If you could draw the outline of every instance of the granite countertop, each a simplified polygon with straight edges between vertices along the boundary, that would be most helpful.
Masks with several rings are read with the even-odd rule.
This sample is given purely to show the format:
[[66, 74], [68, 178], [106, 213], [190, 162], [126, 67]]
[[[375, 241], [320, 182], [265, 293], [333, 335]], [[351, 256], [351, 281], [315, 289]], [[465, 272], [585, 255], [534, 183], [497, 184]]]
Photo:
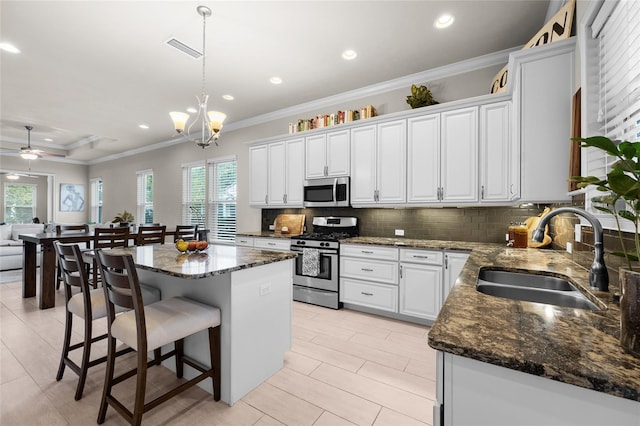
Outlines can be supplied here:
[[212, 244], [204, 251], [200, 253], [181, 253], [171, 244], [163, 245], [149, 245], [118, 249], [110, 249], [110, 252], [132, 254], [135, 263], [138, 268], [186, 279], [195, 279], [224, 274], [239, 270], [255, 267], [294, 258], [297, 254], [288, 252], [280, 252], [228, 245], [222, 245]]
[[[613, 301], [613, 294], [620, 289], [611, 284], [609, 293], [590, 290], [588, 284], [588, 271], [555, 251], [547, 249], [520, 249], [508, 248], [503, 245], [447, 241], [415, 240], [400, 238], [359, 237], [341, 240], [342, 243], [386, 245], [398, 247], [471, 251], [470, 256], [456, 284], [452, 289], [429, 333], [428, 344], [435, 349], [547, 378], [640, 402], [640, 359], [626, 352], [619, 343], [619, 326], [620, 316], [619, 303]], [[488, 266], [512, 270], [524, 269], [549, 272], [567, 277], [593, 300], [597, 299], [607, 307], [603, 311], [593, 311], [506, 299], [483, 294], [474, 289], [480, 268]]]
[[288, 234], [277, 233], [273, 231], [257, 231], [253, 232], [240, 232], [236, 233], [237, 236], [252, 237], [259, 237], [276, 238], [280, 238], [289, 239], [295, 236], [301, 234], [294, 234], [286, 233]]

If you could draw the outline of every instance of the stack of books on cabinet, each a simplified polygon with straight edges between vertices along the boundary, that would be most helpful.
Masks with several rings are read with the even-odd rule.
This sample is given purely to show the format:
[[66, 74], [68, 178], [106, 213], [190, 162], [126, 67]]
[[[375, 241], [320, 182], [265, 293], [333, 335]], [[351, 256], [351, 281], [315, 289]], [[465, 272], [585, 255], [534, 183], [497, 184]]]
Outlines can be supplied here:
[[337, 125], [351, 122], [363, 119], [371, 118], [377, 116], [377, 109], [371, 105], [367, 105], [359, 110], [351, 110], [337, 111], [336, 113], [321, 115], [308, 119], [299, 119], [297, 123], [289, 123], [289, 134]]

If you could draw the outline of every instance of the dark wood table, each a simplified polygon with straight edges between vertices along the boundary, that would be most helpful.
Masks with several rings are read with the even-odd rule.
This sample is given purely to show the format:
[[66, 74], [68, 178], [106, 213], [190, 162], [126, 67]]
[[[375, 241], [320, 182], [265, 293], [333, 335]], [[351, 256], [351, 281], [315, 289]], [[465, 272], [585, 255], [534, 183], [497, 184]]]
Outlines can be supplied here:
[[[36, 291], [37, 247], [41, 244], [40, 283], [40, 290], [38, 303], [39, 309], [45, 309], [55, 307], [56, 259], [56, 255], [53, 241], [59, 241], [65, 243], [84, 243], [92, 241], [93, 237], [93, 232], [85, 233], [70, 233], [58, 234], [54, 232], [52, 233], [26, 234], [18, 235], [23, 242], [23, 277], [22, 298], [36, 297]], [[175, 231], [168, 231], [165, 235], [170, 236], [175, 235]], [[130, 233], [130, 238], [135, 240], [137, 233]]]

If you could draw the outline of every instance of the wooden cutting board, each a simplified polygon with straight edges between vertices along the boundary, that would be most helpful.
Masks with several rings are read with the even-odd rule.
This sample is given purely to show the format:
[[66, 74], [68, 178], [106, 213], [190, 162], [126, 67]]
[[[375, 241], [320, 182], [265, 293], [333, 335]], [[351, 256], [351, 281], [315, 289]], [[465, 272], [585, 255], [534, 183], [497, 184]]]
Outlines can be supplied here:
[[[302, 233], [304, 228], [305, 219], [305, 215], [291, 214], [281, 214], [276, 217], [274, 224], [274, 232], [277, 234], [286, 234], [297, 235]], [[285, 227], [289, 230], [283, 232], [282, 228]]]

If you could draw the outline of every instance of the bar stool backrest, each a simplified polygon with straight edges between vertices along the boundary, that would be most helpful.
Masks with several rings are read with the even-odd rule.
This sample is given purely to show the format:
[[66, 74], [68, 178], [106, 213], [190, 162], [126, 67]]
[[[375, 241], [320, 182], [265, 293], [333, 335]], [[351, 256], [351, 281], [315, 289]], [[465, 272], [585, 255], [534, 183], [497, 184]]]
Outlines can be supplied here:
[[97, 226], [94, 230], [93, 247], [94, 249], [103, 248], [128, 247], [129, 241], [129, 227], [98, 228]]
[[138, 229], [138, 234], [136, 242], [136, 245], [157, 244], [165, 244], [166, 225], [153, 225], [140, 225]]

